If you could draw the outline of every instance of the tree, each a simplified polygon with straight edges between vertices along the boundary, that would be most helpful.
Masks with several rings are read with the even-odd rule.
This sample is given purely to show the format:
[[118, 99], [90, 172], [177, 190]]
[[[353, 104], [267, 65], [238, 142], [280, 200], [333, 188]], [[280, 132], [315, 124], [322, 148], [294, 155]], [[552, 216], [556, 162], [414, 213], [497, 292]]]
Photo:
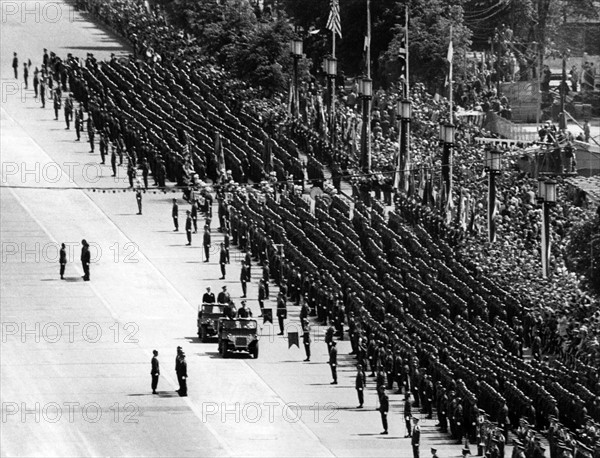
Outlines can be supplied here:
[[[452, 26], [453, 45], [456, 64], [460, 64], [463, 55], [470, 45], [470, 30], [464, 25], [462, 0], [451, 2], [440, 0], [434, 0], [424, 1], [420, 0], [409, 2], [409, 66], [411, 80], [422, 82], [432, 90], [441, 90], [447, 73], [447, 52], [450, 39], [450, 26]], [[404, 12], [401, 16], [396, 15], [397, 22], [392, 28], [394, 35], [381, 59], [382, 65], [382, 80], [390, 82], [397, 81], [400, 75], [399, 66], [399, 56], [398, 52], [404, 37]]]

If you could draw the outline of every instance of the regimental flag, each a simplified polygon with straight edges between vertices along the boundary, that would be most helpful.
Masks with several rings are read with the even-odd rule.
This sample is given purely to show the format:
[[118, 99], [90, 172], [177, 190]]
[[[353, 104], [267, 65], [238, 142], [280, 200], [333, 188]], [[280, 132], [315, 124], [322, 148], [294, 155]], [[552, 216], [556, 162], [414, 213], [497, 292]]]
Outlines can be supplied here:
[[370, 46], [370, 37], [367, 35], [365, 35], [364, 39], [364, 43], [363, 50], [366, 51]]
[[401, 58], [406, 58], [406, 54], [408, 53], [408, 18], [409, 20], [408, 14], [409, 16], [408, 9], [408, 5], [406, 5], [405, 10], [405, 16], [404, 33], [401, 39], [401, 41], [399, 49], [399, 53]]
[[451, 38], [448, 48], [447, 59], [449, 63], [452, 63], [453, 61], [453, 52], [454, 54], [453, 47], [453, 42]]
[[221, 136], [219, 131], [215, 131], [215, 153], [218, 163], [219, 173], [225, 174], [226, 168], [223, 148], [223, 144]]
[[331, 0], [331, 7], [329, 16], [326, 27], [341, 38], [342, 38], [341, 24], [339, 6], [339, 0]]
[[291, 331], [287, 333], [288, 341], [288, 349], [292, 347], [294, 345], [298, 347], [299, 349], [299, 333], [295, 331]]

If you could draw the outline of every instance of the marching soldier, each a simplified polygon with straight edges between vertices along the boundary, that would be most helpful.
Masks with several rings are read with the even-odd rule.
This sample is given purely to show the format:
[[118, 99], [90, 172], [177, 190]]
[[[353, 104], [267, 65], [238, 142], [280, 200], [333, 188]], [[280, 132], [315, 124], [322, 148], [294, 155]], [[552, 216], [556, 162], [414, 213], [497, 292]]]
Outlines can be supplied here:
[[[242, 289], [242, 298], [246, 298], [247, 292], [247, 284], [250, 280], [249, 269], [246, 263], [242, 260], [241, 262], [240, 281]], [[261, 306], [261, 310], [262, 312], [262, 308]]]
[[[177, 200], [174, 198], [172, 201], [172, 217], [175, 229], [173, 231], [177, 232], [179, 228], [178, 221], [178, 207]], [[113, 156], [114, 154], [114, 146], [113, 148]]]
[[384, 430], [379, 434], [384, 435], [388, 435], [388, 420], [389, 404], [389, 400], [388, 396], [385, 392], [385, 390], [382, 386], [378, 389], [379, 399], [380, 405], [378, 410], [379, 410], [381, 417], [382, 425]]
[[337, 342], [333, 341], [331, 347], [331, 349], [329, 355], [329, 363], [331, 370], [333, 380], [330, 384], [334, 385], [338, 385], [337, 378], [337, 352], [336, 343]]
[[277, 335], [283, 335], [284, 327], [284, 321], [287, 317], [287, 312], [286, 299], [282, 292], [279, 292], [277, 300], [277, 314], [279, 327], [280, 331]]

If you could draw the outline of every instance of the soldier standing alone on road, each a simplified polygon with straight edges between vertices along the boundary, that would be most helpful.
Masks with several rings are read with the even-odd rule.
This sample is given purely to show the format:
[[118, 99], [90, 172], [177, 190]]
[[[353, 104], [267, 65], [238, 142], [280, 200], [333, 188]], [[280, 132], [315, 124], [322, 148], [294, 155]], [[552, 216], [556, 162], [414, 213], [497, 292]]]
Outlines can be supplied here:
[[141, 183], [139, 179], [137, 179], [136, 184], [136, 199], [138, 207], [138, 215], [142, 215], [142, 188]]
[[153, 356], [151, 362], [151, 371], [152, 381], [151, 386], [153, 393], [153, 394], [157, 394], [156, 390], [158, 383], [160, 373], [159, 366], [159, 362], [157, 358], [158, 354], [158, 350], [153, 350]]
[[284, 321], [287, 317], [287, 308], [286, 301], [285, 297], [281, 291], [280, 292], [277, 299], [277, 314], [279, 327], [280, 331], [277, 335], [283, 335], [284, 325]]
[[180, 378], [180, 386], [179, 395], [183, 397], [187, 396], [187, 362], [185, 358], [185, 352], [181, 351], [179, 363], [179, 371], [178, 378]]
[[222, 275], [221, 280], [224, 280], [226, 276], [226, 267], [228, 255], [223, 243], [220, 243], [220, 250], [219, 259], [220, 267]]
[[364, 372], [363, 368], [361, 364], [357, 364], [357, 371], [355, 381], [355, 389], [356, 389], [359, 402], [357, 408], [362, 409], [364, 402], [364, 390], [366, 386], [366, 376]]
[[192, 237], [192, 222], [191, 213], [188, 209], [186, 212], [186, 218], [185, 227], [188, 244], [187, 242], [186, 246], [190, 246], [191, 245]]
[[88, 282], [90, 279], [90, 260], [91, 260], [90, 256], [89, 245], [84, 238], [82, 241], [81, 260], [84, 273], [83, 280]]
[[303, 337], [303, 341], [306, 357], [305, 362], [309, 362], [310, 361], [311, 351], [310, 346], [311, 342], [310, 335], [310, 330], [311, 330], [309, 322], [307, 318], [303, 318], [302, 321]]
[[67, 262], [66, 247], [64, 243], [61, 244], [59, 263], [60, 261], [60, 278], [64, 280], [64, 275], [65, 269]]
[[379, 409], [381, 417], [382, 425], [384, 429], [380, 434], [384, 435], [388, 435], [388, 422], [387, 417], [389, 410], [389, 399], [387, 395], [383, 386], [381, 386], [378, 390], [380, 406]]
[[337, 378], [337, 354], [336, 341], [332, 342], [331, 348], [329, 354], [329, 363], [331, 370], [333, 380], [330, 384], [334, 385], [338, 385]]
[[14, 75], [15, 79], [18, 79], [18, 60], [17, 53], [15, 52], [13, 53], [13, 57], [12, 66], [14, 71]]
[[179, 227], [178, 222], [178, 207], [177, 200], [173, 199], [172, 211], [172, 215], [174, 226], [175, 227], [174, 231], [178, 231]]
[[413, 454], [413, 458], [419, 458], [420, 435], [420, 431], [419, 422], [418, 418], [413, 418], [414, 426], [412, 433], [411, 446], [412, 444]]
[[204, 232], [203, 239], [203, 243], [205, 255], [205, 261], [203, 262], [209, 262], [210, 251], [211, 241], [211, 236], [210, 231], [208, 227], [205, 227]]
[[[246, 298], [247, 292], [247, 284], [250, 280], [249, 268], [248, 267], [242, 259], [241, 264], [241, 266], [240, 281], [242, 289], [242, 298]], [[261, 312], [262, 310], [262, 305], [261, 307]], [[260, 303], [260, 299], [259, 297], [259, 301]]]

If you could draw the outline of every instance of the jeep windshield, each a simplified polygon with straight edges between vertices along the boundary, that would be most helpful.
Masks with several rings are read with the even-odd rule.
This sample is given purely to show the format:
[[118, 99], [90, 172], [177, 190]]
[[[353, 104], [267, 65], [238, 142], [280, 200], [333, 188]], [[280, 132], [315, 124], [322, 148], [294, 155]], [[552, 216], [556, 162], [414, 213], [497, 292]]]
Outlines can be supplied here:
[[253, 320], [248, 321], [234, 320], [222, 320], [224, 330], [248, 329], [257, 329], [257, 322]]
[[210, 304], [212, 305], [203, 305], [202, 308], [202, 313], [208, 315], [222, 315], [223, 313], [223, 306], [218, 305], [214, 305]]

